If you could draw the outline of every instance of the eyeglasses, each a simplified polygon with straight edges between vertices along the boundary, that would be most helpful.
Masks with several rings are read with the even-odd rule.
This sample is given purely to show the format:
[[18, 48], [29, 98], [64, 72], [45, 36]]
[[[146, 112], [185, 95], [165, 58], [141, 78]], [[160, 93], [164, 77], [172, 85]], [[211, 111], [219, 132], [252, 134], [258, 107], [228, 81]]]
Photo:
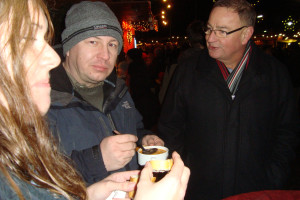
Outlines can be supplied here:
[[206, 35], [210, 35], [213, 31], [215, 35], [220, 38], [224, 38], [233, 33], [243, 29], [244, 28], [249, 26], [243, 26], [239, 28], [231, 31], [229, 32], [228, 32], [221, 30], [214, 30], [208, 27], [204, 28], [204, 32]]

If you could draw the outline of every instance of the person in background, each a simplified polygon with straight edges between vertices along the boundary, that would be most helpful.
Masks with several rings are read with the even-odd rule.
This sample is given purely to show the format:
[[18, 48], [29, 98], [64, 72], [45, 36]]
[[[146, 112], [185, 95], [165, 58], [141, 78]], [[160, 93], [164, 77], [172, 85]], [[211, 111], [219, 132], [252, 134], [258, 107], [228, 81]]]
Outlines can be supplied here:
[[143, 123], [146, 129], [152, 130], [157, 124], [159, 114], [160, 106], [157, 98], [151, 90], [151, 81], [149, 73], [148, 73], [146, 64], [142, 56], [142, 49], [133, 48], [128, 50], [126, 58], [127, 62], [129, 63], [128, 68], [128, 81], [130, 93], [137, 109], [143, 117]]
[[188, 25], [187, 30], [186, 30], [189, 43], [190, 47], [195, 48], [204, 49], [206, 46], [205, 42], [204, 31], [203, 32], [204, 25], [203, 21], [199, 20], [194, 20]]
[[169, 84], [178, 65], [178, 63], [188, 59], [194, 55], [200, 53], [198, 52], [205, 48], [205, 41], [203, 27], [203, 22], [200, 20], [196, 20], [191, 22], [188, 26], [186, 31], [187, 33], [189, 47], [188, 48], [183, 50], [179, 49], [176, 49], [172, 51], [172, 55], [170, 57], [170, 62], [166, 67], [163, 78], [159, 93], [159, 100], [160, 104], [163, 104], [169, 85]]
[[124, 80], [128, 79], [127, 78], [128, 72], [128, 62], [126, 60], [126, 55], [124, 51], [121, 51], [118, 57], [116, 65], [117, 74], [118, 78], [120, 78]]
[[148, 72], [150, 76], [152, 82], [151, 87], [152, 87], [152, 91], [158, 98], [158, 94], [161, 86], [164, 70], [165, 72], [165, 61], [166, 63], [165, 56], [165, 50], [163, 47], [159, 46], [158, 46], [153, 49], [149, 56], [151, 57], [150, 62], [147, 66]]
[[187, 33], [189, 48], [182, 52], [179, 57], [178, 60], [178, 62], [182, 62], [183, 60], [188, 59], [199, 52], [200, 51], [206, 48], [205, 41], [205, 35], [203, 30], [204, 26], [204, 23], [200, 20], [194, 20], [196, 21], [192, 21], [188, 26], [186, 31]]
[[290, 174], [291, 161], [295, 158], [295, 149], [299, 142], [300, 122], [297, 114], [292, 85], [286, 67], [271, 56], [266, 54], [251, 41], [254, 30], [256, 15], [254, 8], [245, 0], [218, 0], [214, 5], [210, 13], [205, 29], [207, 49], [200, 52], [179, 65], [172, 80], [163, 105], [158, 126], [159, 136], [164, 140], [170, 151], [175, 150], [181, 154], [185, 163], [191, 170], [192, 175], [187, 190], [186, 199], [217, 200], [236, 194], [254, 191], [284, 189]]
[[135, 107], [124, 80], [118, 78], [114, 69], [118, 55], [123, 47], [122, 30], [117, 18], [107, 5], [102, 2], [83, 1], [72, 6], [67, 13], [65, 20], [65, 28], [62, 34], [62, 45], [65, 58], [59, 67], [51, 71], [50, 83], [52, 88], [51, 97], [51, 106], [47, 115], [52, 132], [59, 141], [61, 150], [73, 160], [77, 168], [87, 183], [91, 184], [103, 179], [113, 172], [138, 169], [136, 154], [136, 142], [145, 145], [164, 145], [164, 142], [150, 131], [143, 128], [142, 117]]
[[[49, 131], [48, 126], [44, 117], [50, 105], [50, 98], [49, 71], [60, 64], [59, 57], [48, 43], [53, 33], [53, 28], [47, 8], [42, 0], [1, 0], [0, 5], [0, 77], [0, 175], [0, 199], [8, 199], [12, 200], [23, 199], [78, 199], [105, 200], [111, 192], [115, 190], [131, 191], [136, 185], [127, 181], [131, 175], [136, 175], [139, 171], [130, 171], [116, 173], [86, 188], [85, 183], [81, 177], [72, 166], [68, 158], [61, 154], [55, 141]], [[151, 165], [147, 164], [141, 174], [141, 180], [138, 186], [136, 200], [148, 200], [163, 197], [168, 200], [183, 200], [190, 172], [184, 165], [179, 155], [175, 152], [173, 156], [174, 164], [169, 174], [164, 177], [160, 183], [151, 183], [152, 170]], [[19, 31], [14, 30], [17, 26]]]

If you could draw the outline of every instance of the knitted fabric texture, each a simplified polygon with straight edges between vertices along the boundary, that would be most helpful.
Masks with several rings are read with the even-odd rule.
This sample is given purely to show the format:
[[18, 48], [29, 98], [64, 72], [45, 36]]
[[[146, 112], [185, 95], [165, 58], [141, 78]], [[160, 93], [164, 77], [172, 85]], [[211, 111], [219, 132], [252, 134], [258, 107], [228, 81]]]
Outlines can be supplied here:
[[83, 40], [91, 37], [102, 36], [110, 36], [114, 38], [119, 42], [118, 53], [120, 53], [123, 45], [123, 41], [122, 37], [123, 33], [119, 22], [116, 16], [106, 4], [102, 2], [96, 2], [84, 1], [79, 3], [72, 6], [67, 13], [65, 20], [65, 28], [62, 34], [62, 41], [63, 51], [64, 55], [74, 46], [78, 43]]

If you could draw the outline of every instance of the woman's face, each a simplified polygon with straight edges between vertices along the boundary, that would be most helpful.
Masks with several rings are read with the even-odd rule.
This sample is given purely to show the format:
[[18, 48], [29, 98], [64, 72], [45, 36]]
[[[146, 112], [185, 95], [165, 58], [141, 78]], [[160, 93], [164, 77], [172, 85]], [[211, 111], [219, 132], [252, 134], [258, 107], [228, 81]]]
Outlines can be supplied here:
[[[44, 115], [48, 110], [51, 102], [50, 97], [50, 89], [51, 91], [49, 80], [49, 71], [59, 65], [60, 59], [56, 52], [52, 48], [45, 39], [45, 36], [48, 28], [48, 24], [46, 18], [44, 14], [40, 12], [33, 20], [32, 26], [37, 26], [37, 32], [33, 38], [23, 38], [32, 40], [31, 45], [27, 50], [24, 56], [25, 65], [27, 74], [26, 75], [27, 80], [29, 85], [32, 98], [34, 102], [38, 107], [39, 111]], [[37, 21], [37, 16], [39, 17]]]

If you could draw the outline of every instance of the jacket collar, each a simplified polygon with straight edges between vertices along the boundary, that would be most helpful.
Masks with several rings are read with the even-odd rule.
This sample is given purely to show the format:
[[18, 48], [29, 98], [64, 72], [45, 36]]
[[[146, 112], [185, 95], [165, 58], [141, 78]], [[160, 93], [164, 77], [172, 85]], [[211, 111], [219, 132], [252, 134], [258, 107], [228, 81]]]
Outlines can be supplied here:
[[[50, 71], [50, 82], [52, 90], [51, 95], [52, 102], [57, 101], [65, 105], [71, 102], [74, 96], [83, 101], [84, 101], [80, 94], [75, 91], [69, 78], [62, 64], [59, 67], [55, 68]], [[114, 70], [107, 78], [104, 82], [103, 90], [104, 96], [104, 100], [103, 111], [108, 112], [114, 108], [119, 102], [126, 92], [127, 88], [123, 80], [117, 78], [116, 71]]]
[[[51, 88], [58, 91], [63, 92], [73, 93], [73, 87], [71, 82], [62, 64], [60, 64], [59, 67], [55, 68], [50, 71], [51, 79], [50, 77]], [[105, 81], [104, 81], [108, 88], [112, 87], [112, 88], [116, 87], [117, 77], [115, 70], [113, 70], [113, 72], [109, 75]]]
[[69, 78], [62, 64], [60, 64], [59, 67], [55, 68], [50, 71], [50, 82], [52, 90], [54, 90], [62, 92], [66, 92], [72, 94], [73, 92], [73, 87]]
[[[239, 87], [243, 89], [238, 93], [243, 97], [248, 95], [251, 90], [259, 86], [261, 81], [261, 75], [265, 73], [265, 67], [267, 64], [266, 60], [264, 57], [265, 54], [251, 41], [252, 51], [250, 57], [248, 68], [244, 72]], [[219, 68], [217, 64], [216, 60], [210, 57], [207, 50], [203, 52], [203, 56], [206, 61], [207, 65], [203, 65], [203, 60], [198, 57], [197, 66], [198, 76], [208, 80], [209, 81], [214, 83], [224, 90], [230, 101], [231, 94]], [[252, 84], [247, 84], [250, 83]]]

